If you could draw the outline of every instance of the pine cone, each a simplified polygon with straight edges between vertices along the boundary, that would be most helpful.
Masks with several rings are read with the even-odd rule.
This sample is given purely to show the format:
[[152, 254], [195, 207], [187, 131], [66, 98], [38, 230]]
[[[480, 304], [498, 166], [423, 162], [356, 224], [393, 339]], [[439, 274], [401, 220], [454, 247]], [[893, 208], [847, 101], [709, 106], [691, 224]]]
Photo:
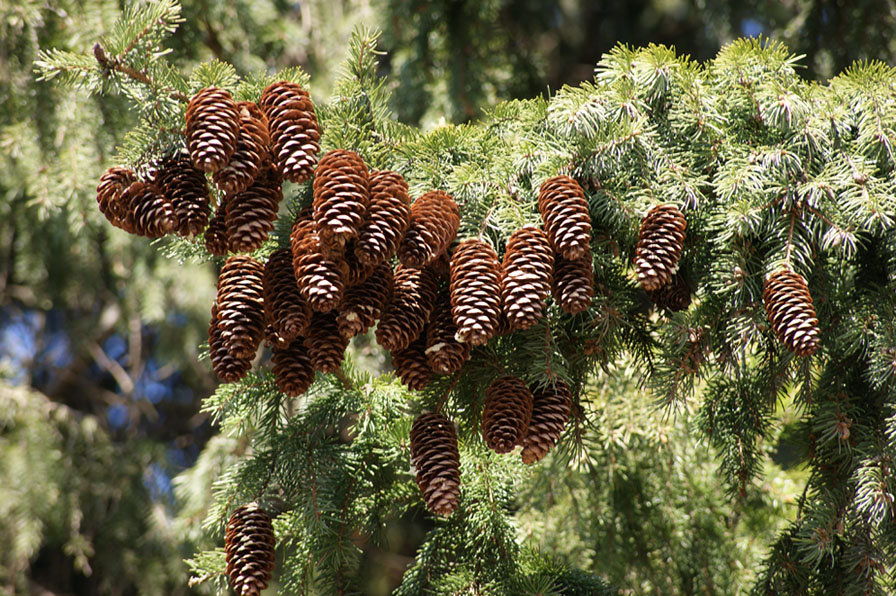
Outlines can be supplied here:
[[280, 203], [283, 197], [279, 178], [273, 167], [269, 167], [258, 176], [247, 190], [228, 198], [228, 205], [226, 213], [226, 221], [229, 247], [232, 252], [252, 252], [261, 247], [274, 227]]
[[264, 268], [263, 282], [265, 314], [266, 323], [272, 326], [282, 342], [290, 342], [305, 333], [310, 322], [312, 312], [310, 306], [299, 291], [294, 274], [291, 251], [286, 247], [272, 253]]
[[445, 251], [458, 232], [460, 220], [459, 206], [450, 195], [442, 191], [430, 191], [419, 197], [411, 206], [410, 224], [399, 246], [398, 255], [402, 264], [406, 267], [420, 268], [430, 263]]
[[521, 453], [522, 461], [526, 464], [531, 464], [541, 460], [555, 445], [563, 431], [569, 418], [571, 403], [571, 397], [569, 387], [561, 379], [554, 379], [554, 386], [548, 385], [541, 389], [532, 389], [533, 399], [533, 408], [532, 415], [525, 438], [522, 443], [523, 448]]
[[386, 261], [394, 255], [410, 224], [411, 209], [407, 183], [399, 173], [387, 170], [370, 172], [370, 201], [368, 207], [366, 220], [361, 227], [355, 252], [360, 262], [372, 265]]
[[217, 256], [225, 256], [229, 250], [229, 243], [226, 226], [226, 217], [227, 199], [223, 197], [204, 234], [204, 241], [206, 250], [211, 254]]
[[290, 240], [293, 257], [293, 266], [299, 290], [315, 311], [326, 312], [336, 307], [343, 297], [344, 287], [344, 274], [347, 273], [345, 263], [328, 259], [321, 253], [319, 236], [315, 230], [313, 221], [297, 218], [293, 225]]
[[350, 288], [363, 283], [374, 273], [375, 266], [360, 261], [357, 257], [355, 250], [356, 242], [353, 240], [346, 245], [344, 254], [339, 257], [334, 257], [335, 260], [343, 263], [343, 281], [346, 288]]
[[270, 142], [267, 119], [257, 105], [253, 102], [238, 102], [237, 106], [240, 126], [236, 149], [227, 165], [214, 173], [213, 178], [218, 188], [226, 194], [238, 194], [249, 188], [255, 179], [262, 171], [264, 162], [268, 159]]
[[460, 243], [453, 253], [450, 271], [450, 293], [454, 321], [458, 328], [456, 339], [461, 342], [468, 342], [473, 346], [484, 344], [496, 333], [501, 313], [501, 267], [496, 253], [489, 245], [478, 239], [469, 239]]
[[509, 453], [519, 443], [525, 439], [533, 411], [533, 395], [523, 381], [510, 375], [505, 375], [494, 380], [485, 391], [485, 403], [482, 415], [482, 433], [487, 446], [499, 454]]
[[98, 184], [96, 197], [99, 209], [111, 224], [133, 234], [133, 230], [126, 227], [128, 208], [128, 203], [122, 199], [126, 190], [136, 179], [135, 173], [127, 168], [111, 167], [101, 177]]
[[122, 195], [122, 201], [127, 201], [128, 209], [124, 225], [133, 229], [136, 234], [151, 238], [158, 238], [176, 230], [178, 222], [171, 204], [155, 184], [137, 181], [129, 185]]
[[457, 328], [453, 319], [449, 292], [441, 292], [433, 311], [430, 316], [430, 321], [427, 328], [425, 353], [427, 361], [434, 372], [442, 374], [447, 374], [459, 371], [470, 356], [471, 348], [470, 343], [460, 342], [456, 339]]
[[314, 380], [315, 370], [307, 349], [304, 345], [304, 339], [300, 337], [295, 339], [285, 347], [281, 348], [276, 346], [272, 347], [272, 369], [275, 376], [276, 383], [281, 392], [291, 397], [297, 397], [305, 393], [310, 387]]
[[429, 384], [433, 372], [428, 363], [425, 351], [425, 333], [421, 333], [419, 337], [406, 348], [391, 353], [393, 365], [397, 376], [408, 389], [418, 391], [423, 389]]
[[434, 305], [437, 293], [437, 278], [429, 268], [417, 269], [398, 267], [395, 272], [392, 298], [383, 313], [376, 330], [376, 340], [384, 349], [394, 352], [404, 349], [412, 343], [422, 332]]
[[552, 286], [552, 294], [554, 299], [563, 311], [570, 314], [575, 314], [587, 310], [591, 304], [591, 299], [594, 293], [593, 264], [591, 255], [571, 261], [564, 258], [558, 254], [554, 254], [554, 268]]
[[422, 494], [427, 508], [437, 515], [448, 516], [456, 510], [460, 495], [460, 460], [457, 437], [453, 424], [443, 415], [436, 413], [423, 413], [414, 420], [410, 433], [410, 442], [411, 462], [416, 471], [416, 482]]
[[268, 86], [261, 94], [259, 105], [267, 118], [271, 142], [271, 153], [283, 178], [296, 183], [302, 183], [309, 179], [316, 163], [319, 150], [320, 132], [313, 105], [307, 92], [300, 85], [285, 81], [279, 81]]
[[819, 347], [819, 327], [812, 299], [805, 279], [799, 274], [788, 269], [782, 269], [768, 276], [765, 282], [763, 293], [763, 299], [768, 319], [778, 339], [788, 350], [801, 357], [813, 355]]
[[351, 338], [356, 335], [365, 333], [378, 321], [390, 299], [393, 289], [393, 272], [388, 263], [383, 262], [376, 266], [373, 274], [364, 282], [346, 290], [342, 301], [338, 307], [339, 314], [337, 320], [340, 333], [347, 338]]
[[304, 345], [307, 349], [314, 369], [326, 373], [336, 372], [340, 369], [349, 340], [342, 336], [339, 331], [335, 312], [320, 313], [315, 311], [312, 316], [311, 323], [306, 333]]
[[658, 290], [670, 282], [677, 270], [685, 236], [686, 220], [684, 216], [675, 206], [661, 204], [650, 209], [642, 220], [636, 249], [635, 264], [639, 283], [645, 290], [652, 291]]
[[243, 378], [252, 367], [252, 358], [234, 356], [224, 343], [222, 332], [218, 325], [218, 307], [215, 303], [212, 308], [212, 314], [208, 332], [209, 337], [210, 357], [214, 371], [217, 377], [224, 382], [231, 383], [236, 382]]
[[226, 528], [225, 545], [226, 569], [232, 588], [237, 596], [258, 596], [267, 586], [272, 576], [276, 558], [275, 547], [276, 543], [271, 517], [254, 502], [242, 506], [232, 513]]
[[186, 139], [191, 159], [198, 170], [210, 173], [218, 171], [226, 165], [235, 151], [239, 134], [239, 111], [229, 92], [215, 87], [208, 87], [199, 91], [189, 102], [186, 113]]
[[335, 254], [343, 254], [346, 242], [350, 239], [358, 237], [359, 231], [365, 217], [369, 200], [369, 175], [367, 167], [362, 158], [356, 153], [346, 150], [336, 150], [329, 152], [322, 157], [316, 170], [313, 186], [313, 198], [314, 216], [319, 235], [327, 250]]
[[209, 191], [204, 173], [195, 168], [191, 160], [185, 156], [178, 156], [168, 161], [158, 175], [159, 185], [163, 190], [166, 197], [171, 203], [178, 222], [177, 233], [182, 236], [195, 236], [204, 230], [208, 224], [211, 209]]
[[550, 295], [552, 275], [554, 263], [553, 251], [547, 237], [543, 231], [533, 226], [526, 226], [512, 234], [507, 243], [503, 264], [502, 289], [503, 308], [512, 330], [520, 330], [527, 329], [535, 325], [541, 317], [545, 299]]
[[554, 250], [569, 260], [580, 258], [590, 254], [591, 224], [587, 201], [583, 190], [576, 180], [568, 176], [560, 175], [547, 179], [539, 189], [538, 205], [544, 224], [544, 229]]
[[655, 305], [673, 312], [685, 311], [689, 306], [691, 302], [691, 293], [686, 281], [679, 272], [674, 275], [669, 283], [656, 290], [647, 292], [650, 299]]
[[218, 326], [221, 330], [225, 347], [237, 358], [253, 358], [263, 337], [264, 325], [263, 284], [263, 265], [252, 258], [236, 254], [227, 259], [219, 275], [217, 288]]

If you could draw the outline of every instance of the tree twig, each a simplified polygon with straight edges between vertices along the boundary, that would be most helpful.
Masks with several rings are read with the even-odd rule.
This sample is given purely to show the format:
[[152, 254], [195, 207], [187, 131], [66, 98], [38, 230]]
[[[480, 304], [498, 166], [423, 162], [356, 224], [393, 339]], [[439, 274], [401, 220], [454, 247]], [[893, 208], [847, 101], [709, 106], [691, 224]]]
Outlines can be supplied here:
[[172, 98], [185, 103], [190, 99], [186, 94], [168, 87], [160, 88], [156, 84], [149, 76], [144, 73], [137, 71], [131, 67], [121, 62], [120, 58], [110, 59], [107, 57], [103, 48], [99, 43], [95, 43], [93, 49], [94, 55], [97, 61], [103, 68], [107, 77], [110, 71], [119, 72], [153, 89], [157, 89], [168, 94]]

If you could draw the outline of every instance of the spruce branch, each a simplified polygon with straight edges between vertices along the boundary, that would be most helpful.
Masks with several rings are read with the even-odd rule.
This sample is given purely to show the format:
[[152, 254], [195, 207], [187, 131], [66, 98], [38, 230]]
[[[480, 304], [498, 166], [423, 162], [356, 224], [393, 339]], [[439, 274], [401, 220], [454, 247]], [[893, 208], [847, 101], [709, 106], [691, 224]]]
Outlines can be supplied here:
[[[97, 61], [103, 69], [103, 77], [109, 77], [112, 71], [119, 72], [136, 81], [152, 89], [165, 94], [172, 98], [184, 103], [189, 102], [189, 97], [185, 94], [173, 88], [160, 86], [145, 73], [136, 71], [136, 70], [122, 61], [121, 57], [117, 57], [112, 59], [108, 58], [102, 46], [98, 42], [93, 45], [93, 52]], [[138, 40], [136, 38], [130, 47], [122, 54], [126, 55]]]

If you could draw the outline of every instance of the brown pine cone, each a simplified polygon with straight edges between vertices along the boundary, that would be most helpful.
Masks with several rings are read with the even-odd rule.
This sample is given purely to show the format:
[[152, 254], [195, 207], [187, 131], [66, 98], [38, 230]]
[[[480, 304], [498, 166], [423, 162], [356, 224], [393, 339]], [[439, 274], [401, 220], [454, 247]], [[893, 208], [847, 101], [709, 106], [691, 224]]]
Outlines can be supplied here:
[[228, 258], [220, 272], [217, 285], [218, 325], [221, 331], [225, 347], [235, 356], [241, 358], [253, 358], [263, 337], [264, 327], [263, 282], [263, 265], [252, 258], [240, 255], [235, 255]]
[[320, 240], [313, 221], [298, 217], [294, 222], [290, 238], [295, 276], [299, 290], [315, 311], [327, 312], [336, 307], [343, 297], [344, 289], [344, 278], [347, 274], [347, 266], [344, 261], [334, 261], [325, 257], [320, 249]]
[[339, 257], [332, 257], [336, 260], [344, 263], [343, 267], [344, 275], [343, 279], [346, 289], [363, 283], [374, 273], [375, 266], [366, 263], [362, 263], [358, 258], [355, 251], [356, 244], [354, 240], [346, 245], [344, 254]]
[[136, 175], [131, 169], [119, 167], [110, 167], [101, 177], [98, 184], [96, 197], [99, 209], [111, 224], [133, 234], [133, 229], [126, 229], [128, 205], [122, 198], [125, 194], [125, 190], [136, 180]]
[[279, 177], [273, 167], [269, 167], [258, 176], [247, 190], [228, 198], [228, 205], [226, 213], [227, 233], [231, 252], [253, 252], [262, 246], [274, 228], [280, 202], [283, 197]]
[[591, 223], [587, 201], [583, 190], [576, 180], [566, 175], [560, 175], [547, 179], [539, 189], [538, 205], [544, 224], [544, 228], [554, 250], [569, 260], [580, 258], [590, 254]]
[[275, 550], [276, 542], [271, 517], [255, 502], [242, 506], [233, 512], [226, 527], [225, 548], [226, 572], [230, 579], [231, 586], [237, 596], [259, 596], [267, 586], [275, 566], [276, 556]]
[[234, 356], [225, 344], [221, 330], [218, 326], [218, 307], [215, 303], [212, 308], [212, 314], [208, 332], [209, 337], [210, 359], [216, 376], [223, 382], [232, 383], [239, 381], [248, 373], [252, 365], [252, 358]]
[[411, 463], [416, 472], [416, 482], [422, 494], [427, 508], [437, 515], [448, 516], [456, 510], [460, 495], [460, 461], [457, 437], [453, 424], [443, 415], [436, 413], [423, 413], [414, 420], [410, 433], [410, 441]]
[[450, 243], [448, 248], [431, 262], [429, 266], [439, 278], [439, 279], [447, 282], [450, 281], [450, 267], [452, 255], [459, 244], [456, 239]]
[[593, 267], [592, 259], [590, 253], [584, 257], [570, 261], [558, 254], [554, 254], [554, 268], [552, 285], [551, 289], [554, 299], [563, 311], [569, 314], [575, 314], [587, 310], [591, 304], [591, 299], [594, 294]]
[[134, 181], [122, 194], [122, 201], [127, 201], [128, 207], [124, 225], [133, 229], [136, 234], [151, 238], [158, 238], [177, 229], [178, 222], [172, 205], [162, 193], [158, 186], [152, 183]]
[[218, 171], [226, 165], [235, 151], [239, 134], [239, 112], [236, 104], [228, 91], [214, 87], [208, 87], [197, 92], [189, 102], [186, 113], [186, 141], [193, 164], [201, 171], [210, 173]]
[[782, 269], [768, 276], [764, 284], [763, 299], [768, 319], [778, 339], [788, 350], [801, 357], [811, 356], [818, 350], [820, 332], [812, 299], [805, 279], [799, 274], [788, 269]]
[[366, 220], [361, 227], [355, 252], [360, 262], [372, 265], [386, 261], [394, 255], [409, 226], [411, 213], [407, 182], [398, 172], [386, 170], [370, 172], [370, 201], [368, 207]]
[[195, 168], [191, 160], [183, 154], [166, 161], [158, 175], [158, 184], [171, 204], [178, 222], [177, 233], [182, 236], [194, 236], [202, 232], [208, 224], [211, 210], [209, 191], [204, 173]]
[[358, 236], [361, 225], [364, 221], [369, 201], [369, 175], [367, 167], [362, 158], [354, 152], [340, 149], [328, 152], [321, 159], [316, 170], [313, 185], [313, 197], [314, 217], [319, 235], [327, 250], [335, 254], [342, 254], [347, 241]]
[[542, 316], [544, 302], [551, 290], [552, 271], [554, 264], [553, 251], [546, 235], [542, 230], [534, 226], [525, 226], [512, 234], [508, 241], [502, 267], [502, 295], [503, 309], [512, 330], [523, 330], [534, 326]]
[[309, 94], [298, 84], [285, 81], [279, 81], [268, 86], [261, 94], [259, 105], [267, 118], [271, 142], [271, 153], [283, 178], [292, 182], [301, 183], [309, 179], [317, 162], [317, 155], [319, 151], [320, 130]]
[[365, 333], [378, 321], [390, 299], [393, 289], [393, 272], [388, 263], [383, 262], [377, 265], [372, 275], [364, 282], [347, 289], [338, 308], [339, 313], [337, 320], [340, 333], [347, 338], [351, 338], [356, 335]]
[[409, 226], [398, 248], [398, 256], [403, 266], [408, 267], [420, 268], [430, 263], [446, 250], [456, 235], [460, 224], [460, 213], [458, 205], [448, 193], [441, 191], [431, 191], [422, 195], [411, 205]]
[[532, 390], [533, 398], [533, 408], [532, 415], [525, 438], [522, 442], [523, 449], [521, 453], [522, 461], [526, 464], [531, 464], [541, 460], [555, 445], [563, 431], [569, 418], [571, 403], [571, 397], [569, 387], [561, 379], [556, 378], [553, 386], [549, 384], [544, 388]]
[[460, 342], [456, 340], [457, 327], [453, 321], [450, 293], [442, 291], [439, 295], [435, 306], [430, 316], [430, 321], [427, 327], [425, 352], [427, 361], [434, 372], [442, 374], [447, 374], [459, 371], [470, 356], [471, 348], [470, 343]]
[[383, 348], [392, 352], [402, 350], [411, 344], [422, 332], [434, 305], [437, 293], [437, 280], [435, 275], [429, 268], [412, 269], [400, 266], [395, 271], [392, 297], [385, 309], [376, 330], [376, 340]]
[[397, 376], [408, 389], [416, 391], [422, 390], [429, 384], [433, 372], [428, 363], [425, 352], [425, 333], [421, 333], [420, 337], [405, 348], [391, 353], [393, 365]]
[[339, 331], [335, 312], [320, 313], [314, 312], [306, 334], [304, 344], [307, 349], [314, 369], [326, 373], [333, 373], [340, 369], [349, 340], [342, 336]]
[[501, 267], [496, 253], [489, 245], [479, 239], [467, 239], [459, 244], [452, 255], [450, 273], [450, 291], [453, 317], [458, 329], [456, 337], [459, 342], [468, 342], [473, 346], [484, 344], [495, 335], [501, 314]]
[[669, 283], [656, 290], [647, 292], [649, 298], [655, 305], [673, 312], [679, 312], [687, 309], [691, 302], [691, 291], [680, 272], [674, 275]]
[[274, 328], [281, 341], [288, 343], [305, 333], [310, 322], [312, 312], [310, 306], [299, 291], [293, 269], [291, 251], [287, 247], [273, 252], [264, 267], [263, 288], [266, 323]]
[[533, 395], [523, 381], [511, 375], [504, 375], [494, 380], [485, 391], [485, 403], [482, 415], [482, 433], [487, 446], [499, 454], [508, 453], [519, 443], [525, 439], [533, 411]]
[[635, 264], [639, 283], [645, 290], [652, 291], [658, 290], [669, 283], [677, 271], [685, 237], [686, 219], [676, 206], [660, 204], [650, 209], [642, 220], [636, 249]]
[[206, 250], [211, 254], [217, 256], [225, 256], [229, 250], [229, 240], [227, 234], [226, 217], [227, 200], [225, 196], [221, 201], [204, 234], [204, 241]]
[[304, 344], [304, 338], [300, 337], [295, 339], [285, 347], [279, 347], [275, 345], [272, 349], [272, 368], [277, 386], [281, 392], [291, 397], [297, 397], [305, 393], [310, 387], [314, 380], [315, 370], [307, 349]]
[[264, 162], [269, 158], [270, 137], [268, 131], [267, 119], [257, 105], [253, 102], [238, 102], [237, 105], [240, 127], [236, 150], [227, 165], [214, 173], [213, 178], [218, 188], [226, 194], [234, 194], [243, 192], [250, 187], [255, 179], [262, 171]]

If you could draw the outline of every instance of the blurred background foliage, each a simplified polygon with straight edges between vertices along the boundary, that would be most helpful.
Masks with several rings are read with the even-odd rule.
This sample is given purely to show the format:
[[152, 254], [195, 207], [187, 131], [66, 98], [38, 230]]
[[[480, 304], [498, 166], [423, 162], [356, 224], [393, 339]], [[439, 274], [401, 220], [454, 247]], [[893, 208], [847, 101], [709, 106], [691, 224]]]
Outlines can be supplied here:
[[[212, 263], [170, 261], [158, 247], [108, 226], [95, 206], [95, 185], [132, 122], [125, 99], [117, 96], [87, 97], [36, 80], [32, 64], [41, 47], [86, 52], [122, 11], [120, 2], [97, 0], [0, 0], [0, 407], [0, 594], [175, 594], [188, 592], [183, 557], [210, 544], [198, 526], [209, 504], [202, 499], [235, 446], [215, 434], [199, 404], [217, 385], [201, 353], [216, 279]], [[544, 1], [536, 0], [236, 0], [230, 3], [184, 0], [184, 21], [170, 42], [171, 59], [186, 72], [212, 57], [231, 62], [240, 74], [298, 64], [311, 74], [313, 96], [328, 97], [352, 29], [361, 22], [383, 30], [381, 72], [389, 77], [395, 112], [406, 123], [431, 127], [443, 121], [469, 122], [500, 100], [535, 96], [592, 77], [595, 62], [616, 44], [664, 43], [701, 61], [715, 55], [721, 45], [741, 35], [764, 35], [782, 41], [800, 55], [806, 78], [825, 80], [858, 59], [895, 61], [896, 2], [892, 0], [721, 0]], [[519, 531], [543, 548], [598, 573], [628, 594], [730, 594], [748, 587], [772, 537], [793, 515], [805, 478], [787, 447], [788, 409], [780, 407], [778, 432], [765, 448], [766, 485], [758, 501], [732, 505], [710, 449], [697, 441], [689, 411], [664, 416], [630, 375], [591, 388], [591, 401], [601, 416], [600, 428], [587, 429], [586, 449], [572, 461], [552, 459], [520, 480]], [[393, 529], [393, 550], [365, 553], [371, 594], [385, 594], [395, 586], [427, 527], [422, 514]], [[693, 549], [700, 568], [677, 568], [675, 550]], [[360, 355], [374, 369], [384, 362], [375, 351]]]

